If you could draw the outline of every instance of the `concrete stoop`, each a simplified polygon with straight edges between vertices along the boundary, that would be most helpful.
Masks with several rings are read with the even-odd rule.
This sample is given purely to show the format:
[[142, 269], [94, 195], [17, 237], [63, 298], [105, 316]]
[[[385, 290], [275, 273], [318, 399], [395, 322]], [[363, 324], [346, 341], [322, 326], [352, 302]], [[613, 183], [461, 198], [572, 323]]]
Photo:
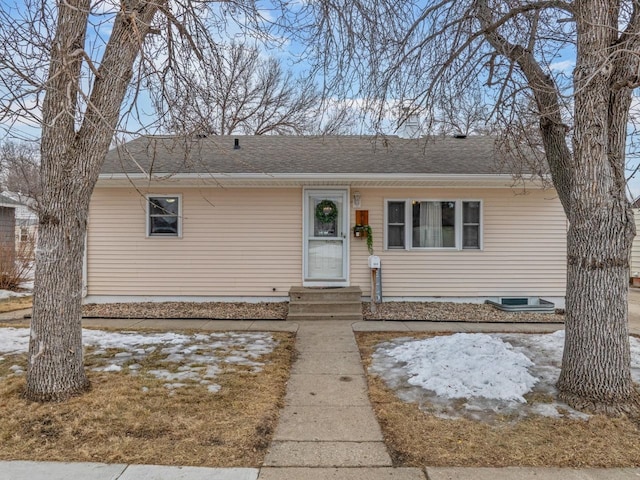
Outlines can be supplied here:
[[292, 287], [289, 292], [290, 301], [287, 319], [292, 321], [321, 320], [331, 319], [356, 322], [362, 320], [362, 292], [359, 286], [351, 287], [329, 288], [316, 288]]

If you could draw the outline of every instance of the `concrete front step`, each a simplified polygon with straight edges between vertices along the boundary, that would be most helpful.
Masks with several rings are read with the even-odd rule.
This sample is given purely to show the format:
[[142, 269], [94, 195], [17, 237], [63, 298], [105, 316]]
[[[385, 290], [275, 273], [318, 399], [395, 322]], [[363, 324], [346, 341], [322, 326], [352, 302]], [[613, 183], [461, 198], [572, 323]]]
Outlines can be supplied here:
[[308, 313], [351, 314], [361, 314], [362, 308], [362, 303], [359, 301], [355, 302], [335, 301], [297, 301], [289, 304], [289, 313]]
[[323, 288], [291, 287], [290, 291], [289, 291], [290, 303], [295, 303], [299, 301], [332, 301], [361, 302], [362, 292], [360, 288], [356, 286], [355, 287]]
[[327, 288], [314, 288], [292, 287], [289, 292], [290, 299], [289, 306], [289, 313], [287, 319], [296, 321], [329, 319], [333, 320], [362, 321], [362, 306], [361, 302], [362, 292], [359, 287]]

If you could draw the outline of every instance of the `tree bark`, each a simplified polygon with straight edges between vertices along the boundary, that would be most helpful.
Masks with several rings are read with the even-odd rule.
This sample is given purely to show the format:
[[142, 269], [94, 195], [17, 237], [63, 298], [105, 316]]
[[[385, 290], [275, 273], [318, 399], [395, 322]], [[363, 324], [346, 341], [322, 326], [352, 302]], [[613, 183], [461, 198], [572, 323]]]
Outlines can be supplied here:
[[35, 288], [25, 397], [35, 401], [60, 401], [89, 389], [89, 382], [84, 371], [81, 320], [82, 296], [82, 267], [89, 201], [115, 130], [124, 96], [132, 77], [134, 64], [160, 3], [141, 0], [122, 3], [122, 9], [115, 18], [110, 38], [95, 77], [80, 128], [76, 131], [76, 122], [81, 113], [78, 102], [82, 79], [81, 72], [90, 0], [71, 0], [58, 3], [58, 22], [51, 50], [49, 71], [44, 102], [41, 153], [42, 200], [39, 210], [39, 239], [36, 257]]
[[596, 0], [576, 3], [576, 21], [578, 28], [577, 64], [574, 74], [575, 104], [575, 124], [573, 142], [575, 168], [572, 181], [570, 223], [568, 232], [566, 334], [561, 374], [557, 384], [561, 398], [578, 409], [610, 414], [638, 413], [639, 401], [630, 375], [630, 353], [627, 311], [630, 250], [635, 232], [633, 217], [625, 194], [624, 167], [625, 128], [631, 92], [612, 92], [611, 83], [616, 68], [610, 48], [616, 42], [618, 12], [604, 1]]
[[601, 0], [574, 2], [577, 31], [577, 59], [574, 75], [574, 114], [573, 153], [566, 145], [566, 127], [562, 122], [558, 92], [551, 77], [546, 75], [529, 50], [509, 42], [493, 28], [492, 12], [486, 1], [478, 2], [478, 17], [485, 30], [485, 37], [497, 51], [519, 65], [536, 99], [540, 118], [540, 129], [553, 182], [569, 221], [567, 240], [567, 279], [564, 351], [561, 372], [557, 385], [561, 398], [576, 409], [607, 414], [640, 413], [640, 403], [630, 375], [630, 354], [627, 309], [630, 249], [636, 232], [633, 217], [625, 192], [625, 162], [626, 128], [631, 100], [631, 89], [617, 86], [621, 78], [631, 78], [638, 61], [626, 54], [615, 55], [617, 46], [624, 52], [634, 49], [617, 41], [619, 12], [614, 3]]
[[[40, 218], [38, 247], [36, 259], [35, 290], [30, 342], [30, 353], [26, 394], [29, 399], [40, 401], [60, 401], [89, 389], [89, 382], [84, 372], [81, 321], [82, 269], [87, 213], [87, 209], [72, 191], [73, 186], [61, 190], [54, 201], [48, 194], [47, 202], [56, 201], [59, 208], [52, 209], [52, 213]], [[55, 180], [65, 180], [59, 176]]]

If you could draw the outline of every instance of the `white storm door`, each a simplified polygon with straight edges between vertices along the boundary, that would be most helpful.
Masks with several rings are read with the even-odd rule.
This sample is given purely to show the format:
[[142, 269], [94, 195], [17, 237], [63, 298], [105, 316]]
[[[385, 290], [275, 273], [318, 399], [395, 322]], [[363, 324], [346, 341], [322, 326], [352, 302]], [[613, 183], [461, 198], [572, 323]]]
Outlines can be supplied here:
[[338, 190], [305, 190], [304, 195], [304, 286], [348, 286], [348, 237], [349, 215], [348, 192], [345, 188]]

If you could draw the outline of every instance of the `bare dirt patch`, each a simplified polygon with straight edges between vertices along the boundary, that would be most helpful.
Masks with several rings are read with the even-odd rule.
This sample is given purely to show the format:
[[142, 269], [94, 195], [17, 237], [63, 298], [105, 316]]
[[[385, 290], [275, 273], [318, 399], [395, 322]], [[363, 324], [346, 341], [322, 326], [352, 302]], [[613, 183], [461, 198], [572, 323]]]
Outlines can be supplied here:
[[[27, 401], [21, 397], [24, 386], [24, 376], [11, 375], [10, 368], [15, 365], [24, 368], [27, 362], [24, 355], [6, 356], [0, 366], [0, 401], [0, 459], [48, 461], [91, 461], [95, 462], [229, 467], [236, 466], [255, 467], [261, 465], [281, 408], [294, 352], [294, 336], [284, 333], [272, 333], [277, 345], [271, 353], [262, 358], [264, 365], [259, 373], [233, 364], [218, 373], [215, 381], [222, 387], [218, 393], [213, 394], [197, 382], [180, 388], [167, 389], [165, 380], [122, 372], [93, 371], [93, 367], [100, 364], [100, 355], [88, 356], [87, 369], [92, 385], [92, 391], [63, 403], [41, 404]], [[151, 355], [140, 362], [140, 372], [157, 368], [168, 368], [157, 356]]]
[[21, 297], [10, 297], [7, 299], [0, 300], [0, 313], [4, 313], [19, 310], [31, 308], [32, 306], [33, 296], [23, 296]]
[[[561, 419], [535, 416], [519, 419], [508, 417], [499, 417], [490, 424], [466, 419], [449, 420], [436, 417], [419, 409], [418, 405], [403, 402], [376, 376], [368, 374], [369, 394], [375, 411], [384, 433], [385, 441], [396, 466], [466, 466], [489, 467], [519, 466], [590, 467], [630, 467], [640, 465], [640, 431], [637, 424], [626, 418], [614, 419], [602, 416], [594, 416], [587, 420]], [[406, 335], [395, 333], [357, 333], [357, 338], [366, 369], [371, 365], [371, 354], [378, 343]], [[430, 334], [411, 336], [422, 339]]]

